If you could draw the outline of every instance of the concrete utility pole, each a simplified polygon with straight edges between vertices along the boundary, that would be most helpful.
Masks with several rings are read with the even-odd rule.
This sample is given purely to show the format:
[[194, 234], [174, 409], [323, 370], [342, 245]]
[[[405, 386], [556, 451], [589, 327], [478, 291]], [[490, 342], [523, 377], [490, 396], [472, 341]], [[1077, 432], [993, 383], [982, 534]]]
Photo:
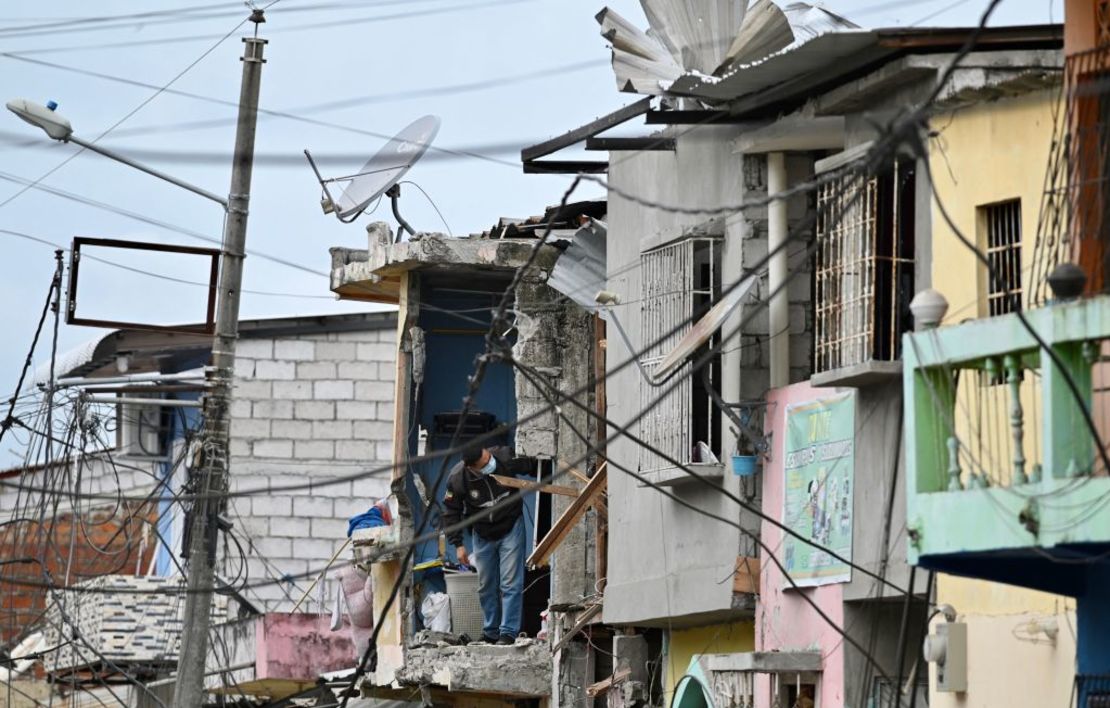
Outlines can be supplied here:
[[[254, 10], [250, 19], [255, 25], [255, 37], [245, 38], [237, 131], [224, 233], [216, 326], [209, 377], [210, 385], [203, 405], [204, 422], [200, 453], [200, 466], [187, 487], [193, 494], [220, 494], [228, 490], [230, 413], [235, 349], [238, 332], [240, 299], [259, 92], [265, 40], [257, 37], [258, 24], [265, 21], [261, 10]], [[203, 496], [194, 502], [188, 532], [188, 578], [177, 675], [173, 704], [177, 708], [197, 708], [205, 704], [204, 680], [213, 589], [218, 514], [222, 511], [224, 499]]]

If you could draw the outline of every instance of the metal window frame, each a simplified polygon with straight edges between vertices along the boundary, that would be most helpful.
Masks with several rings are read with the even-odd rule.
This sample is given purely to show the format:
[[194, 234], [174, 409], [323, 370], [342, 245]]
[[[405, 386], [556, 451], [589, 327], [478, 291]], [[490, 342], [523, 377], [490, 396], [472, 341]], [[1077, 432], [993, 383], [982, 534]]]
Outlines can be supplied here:
[[[72, 325], [149, 331], [211, 334], [215, 333], [215, 315], [217, 288], [221, 251], [216, 249], [114, 239], [85, 237], [74, 237], [71, 248], [69, 277], [66, 301], [66, 323]], [[147, 323], [87, 318], [80, 317], [77, 313], [79, 270], [82, 246], [89, 246], [192, 255], [209, 256], [211, 262], [205, 322], [201, 325], [156, 325]]]
[[1063, 109], [1057, 120], [1046, 171], [1025, 305], [1031, 308], [1041, 306], [1053, 298], [1046, 278], [1057, 265], [1068, 261], [1078, 265], [1088, 274], [1087, 293], [1105, 292], [1110, 268], [1110, 254], [1104, 247], [1103, 232], [1110, 228], [1105, 195], [1110, 189], [1110, 171], [1106, 166], [1110, 150], [1110, 124], [1104, 118], [1105, 105], [1110, 98], [1110, 43], [1066, 56], [1064, 68]]
[[978, 206], [977, 210], [979, 215], [980, 245], [995, 275], [984, 265], [980, 264], [981, 282], [981, 316], [995, 316], [1008, 313], [1020, 308], [1023, 295], [1022, 262], [1022, 205], [1020, 197]]
[[[879, 184], [889, 175], [877, 174], [863, 178], [852, 172], [826, 183], [817, 190], [817, 249], [814, 267], [815, 296], [814, 301], [814, 373], [824, 373], [874, 361], [879, 336], [886, 338], [885, 349], [896, 359], [900, 300], [898, 294], [899, 274], [914, 266], [915, 258], [903, 252], [901, 224], [901, 160], [895, 160], [891, 169], [891, 187], [889, 195], [883, 195]], [[880, 318], [876, 308], [889, 296], [889, 331], [880, 332]], [[879, 292], [880, 268], [889, 268], [889, 293]], [[883, 214], [882, 198], [890, 198], [889, 215]], [[880, 217], [890, 218], [889, 230], [880, 228]], [[821, 165], [822, 170], [832, 169], [834, 156]]]
[[[715, 301], [720, 289], [723, 235], [691, 234], [640, 253], [641, 286], [640, 321], [641, 342], [646, 345], [668, 335], [646, 351], [641, 361], [645, 370], [652, 374], [680, 342], [693, 325], [697, 296], [705, 297], [707, 304]], [[694, 439], [693, 380], [689, 360], [680, 368], [678, 385], [658, 400], [658, 389], [640, 382], [641, 409], [651, 409], [640, 421], [640, 436], [651, 445], [684, 462], [692, 462]], [[658, 471], [674, 466], [642, 447], [640, 451], [640, 472]], [[704, 262], [709, 264], [709, 280], [699, 288], [696, 267]], [[712, 399], [706, 401], [710, 423], [706, 443], [712, 447], [716, 434], [712, 425]]]

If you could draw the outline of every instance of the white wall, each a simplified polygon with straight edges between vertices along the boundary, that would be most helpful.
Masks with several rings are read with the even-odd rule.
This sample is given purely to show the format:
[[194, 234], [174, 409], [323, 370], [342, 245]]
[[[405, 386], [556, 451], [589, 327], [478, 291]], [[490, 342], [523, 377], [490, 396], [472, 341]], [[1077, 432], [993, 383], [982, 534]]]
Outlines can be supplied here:
[[[392, 458], [392, 426], [395, 367], [395, 325], [391, 319], [385, 329], [270, 339], [243, 339], [237, 346], [236, 383], [232, 407], [231, 477], [233, 491], [312, 482], [321, 484], [338, 477], [389, 465]], [[228, 514], [248, 541], [248, 570], [251, 583], [321, 570], [346, 538], [347, 518], [367, 510], [375, 500], [389, 493], [390, 472], [385, 470], [368, 477], [296, 491], [276, 491], [231, 499]], [[303, 592], [284, 582], [256, 588], [247, 597], [260, 599], [269, 611], [288, 611]], [[239, 562], [232, 560], [224, 575], [235, 575]], [[306, 589], [311, 580], [297, 579], [297, 585]]]

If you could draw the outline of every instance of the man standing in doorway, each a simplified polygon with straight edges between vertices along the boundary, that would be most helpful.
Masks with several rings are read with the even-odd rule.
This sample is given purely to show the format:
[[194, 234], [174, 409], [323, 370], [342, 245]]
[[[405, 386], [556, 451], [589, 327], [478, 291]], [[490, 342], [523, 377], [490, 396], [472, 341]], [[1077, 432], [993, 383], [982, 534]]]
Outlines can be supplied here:
[[[472, 521], [474, 553], [479, 576], [479, 594], [483, 617], [483, 641], [502, 645], [512, 645], [520, 632], [524, 582], [525, 527], [522, 502], [513, 489], [501, 485], [490, 476], [495, 473], [512, 474], [512, 453], [502, 446], [489, 449], [473, 445], [464, 452], [462, 461], [456, 464], [449, 475], [444, 503], [443, 522], [448, 529], [465, 519]], [[455, 547], [458, 563], [471, 565], [461, 529], [448, 531], [447, 539]]]

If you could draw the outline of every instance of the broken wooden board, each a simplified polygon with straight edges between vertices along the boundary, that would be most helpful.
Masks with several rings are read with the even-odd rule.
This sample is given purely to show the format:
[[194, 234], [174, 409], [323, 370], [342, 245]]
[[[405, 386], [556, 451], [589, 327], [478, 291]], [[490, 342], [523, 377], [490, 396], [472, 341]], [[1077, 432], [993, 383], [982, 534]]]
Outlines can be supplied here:
[[607, 478], [605, 462], [601, 464], [595, 474], [587, 483], [581, 492], [553, 525], [548, 533], [537, 545], [527, 562], [529, 568], [543, 567], [548, 565], [552, 552], [563, 542], [577, 522], [584, 514], [587, 509], [594, 505], [607, 488]]
[[629, 678], [631, 674], [631, 668], [626, 668], [617, 672], [613, 675], [603, 680], [590, 685], [586, 690], [587, 696], [591, 698], [595, 698], [599, 695], [606, 693], [615, 685], [619, 684]]
[[736, 562], [733, 578], [733, 593], [759, 594], [760, 590], [760, 562], [758, 558], [743, 556], [738, 556]]
[[579, 490], [572, 487], [539, 483], [523, 479], [494, 474], [489, 476], [503, 486], [512, 488], [546, 493], [572, 497], [578, 497]]
[[560, 650], [575, 636], [597, 615], [601, 613], [603, 605], [599, 602], [585, 609], [580, 613], [571, 629], [564, 635], [559, 640], [551, 649], [552, 656]]

